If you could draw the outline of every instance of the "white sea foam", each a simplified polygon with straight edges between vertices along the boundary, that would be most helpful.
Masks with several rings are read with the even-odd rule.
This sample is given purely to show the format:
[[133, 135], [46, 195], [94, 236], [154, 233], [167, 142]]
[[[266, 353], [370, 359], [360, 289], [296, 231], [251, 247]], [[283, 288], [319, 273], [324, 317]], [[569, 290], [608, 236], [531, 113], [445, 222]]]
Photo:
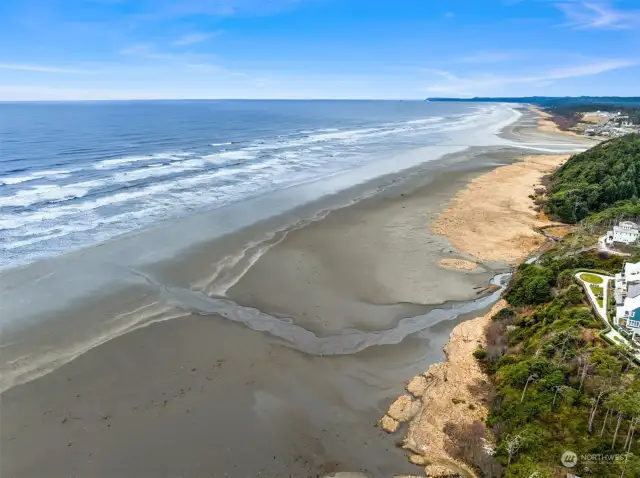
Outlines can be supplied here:
[[123, 165], [141, 162], [145, 162], [161, 160], [178, 160], [194, 154], [189, 152], [176, 152], [174, 153], [161, 153], [148, 155], [128, 156], [117, 158], [103, 160], [93, 166], [96, 169], [110, 169], [119, 167]]
[[201, 159], [210, 163], [217, 164], [224, 163], [228, 161], [239, 160], [250, 160], [256, 157], [248, 151], [247, 149], [243, 150], [226, 151], [205, 156]]
[[[503, 122], [507, 116], [504, 107], [478, 107], [470, 114], [384, 123], [375, 127], [349, 128], [330, 128], [299, 131], [293, 136], [284, 135], [253, 140], [243, 145], [234, 145], [237, 149], [225, 150], [231, 143], [213, 143], [209, 153], [171, 152], [106, 159], [78, 173], [78, 181], [70, 184], [40, 184], [14, 192], [9, 188], [2, 193], [14, 193], [0, 198], [0, 206], [32, 206], [30, 210], [0, 216], [3, 241], [22, 254], [47, 255], [47, 248], [57, 251], [100, 240], [191, 211], [213, 208], [272, 190], [332, 176], [341, 172], [382, 161], [390, 157], [386, 151], [393, 147], [395, 138], [411, 138], [403, 144], [423, 144], [415, 135], [424, 135], [427, 146], [431, 134], [436, 133], [439, 142], [443, 137], [442, 132], [454, 144], [493, 140], [487, 125]], [[0, 184], [7, 180], [15, 184], [29, 181], [39, 174], [39, 178], [70, 173], [58, 170], [40, 172], [0, 179]], [[470, 131], [462, 139], [459, 130]]]
[[114, 174], [112, 178], [115, 182], [122, 183], [138, 180], [166, 176], [183, 172], [196, 170], [200, 168], [203, 162], [199, 161], [195, 161], [192, 163], [188, 162], [166, 165], [159, 165], [128, 171], [121, 172]]
[[156, 184], [142, 188], [136, 191], [128, 192], [122, 192], [99, 198], [93, 200], [43, 209], [32, 213], [18, 214], [7, 217], [0, 217], [0, 229], [13, 229], [26, 226], [43, 221], [51, 221], [62, 217], [76, 214], [89, 212], [102, 207], [114, 205], [129, 201], [147, 197], [156, 194], [167, 193], [172, 187], [172, 183], [167, 184]]
[[10, 196], [0, 197], [0, 207], [5, 206], [30, 206], [42, 202], [58, 202], [74, 198], [78, 198], [84, 196], [89, 192], [89, 188], [73, 186], [67, 186], [63, 187], [51, 184], [49, 185], [38, 185], [25, 190], [21, 190]]
[[444, 118], [442, 117], [432, 117], [428, 118], [408, 121], [405, 123], [410, 125], [414, 124], [427, 124], [440, 122], [444, 120]]
[[74, 170], [45, 170], [31, 173], [26, 175], [0, 178], [0, 185], [12, 185], [39, 179], [50, 178], [54, 178], [58, 179], [68, 177]]

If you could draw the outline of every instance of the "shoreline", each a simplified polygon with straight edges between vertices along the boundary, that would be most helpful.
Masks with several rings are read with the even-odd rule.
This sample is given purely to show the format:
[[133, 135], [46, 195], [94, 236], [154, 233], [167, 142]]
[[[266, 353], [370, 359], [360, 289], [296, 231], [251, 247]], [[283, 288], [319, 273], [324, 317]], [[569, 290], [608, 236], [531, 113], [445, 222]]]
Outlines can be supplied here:
[[[495, 272], [485, 266], [472, 273], [442, 269], [439, 260], [461, 258], [444, 238], [435, 236], [425, 227], [469, 180], [512, 156], [512, 152], [479, 153], [475, 150], [444, 165], [428, 168], [348, 207], [332, 211], [320, 220], [290, 231], [259, 257], [223, 299], [180, 287], [181, 277], [159, 270], [145, 271], [164, 287], [143, 289], [157, 304], [149, 310], [152, 322], [90, 349], [50, 373], [2, 393], [2, 474], [42, 474], [44, 469], [53, 476], [116, 476], [119, 469], [137, 470], [136, 476], [244, 476], [321, 476], [336, 471], [361, 471], [371, 478], [384, 478], [413, 469], [389, 435], [373, 428], [387, 402], [393, 398], [398, 378], [406, 379], [440, 360], [451, 329], [495, 301], [498, 293], [486, 285]], [[227, 248], [205, 247], [180, 269], [189, 278], [202, 268], [214, 271], [217, 260], [227, 256]], [[76, 311], [68, 319], [82, 321], [106, 310], [93, 307]], [[171, 305], [170, 320], [164, 320], [163, 304]], [[236, 266], [245, 269], [248, 255]]]
[[[54, 371], [2, 393], [2, 474], [69, 476], [117, 476], [124, 469], [140, 477], [224, 475], [245, 476], [312, 476], [358, 470], [371, 478], [411, 473], [414, 468], [385, 432], [370, 433], [389, 402], [395, 398], [398, 380], [407, 380], [443, 359], [442, 351], [454, 326], [471, 319], [498, 299], [499, 292], [487, 286], [490, 279], [506, 268], [504, 264], [479, 263], [476, 270], [448, 269], [442, 265], [460, 265], [473, 259], [427, 227], [445, 208], [446, 204], [475, 178], [517, 158], [517, 148], [469, 148], [466, 151], [360, 188], [373, 188], [372, 195], [330, 211], [315, 220], [275, 235], [263, 223], [219, 241], [202, 244], [188, 257], [160, 266], [135, 267], [116, 277], [130, 285], [126, 295], [113, 293], [107, 302], [66, 309], [64, 317], [37, 331], [44, 342], [74, 334], [83, 339], [73, 326], [94, 323], [106, 328], [122, 318], [133, 321], [134, 326], [69, 360]], [[124, 306], [145, 317], [121, 314]], [[534, 142], [537, 135], [531, 126], [523, 126]], [[228, 293], [216, 295], [221, 282]], [[341, 196], [326, 199], [330, 202], [346, 200]]]
[[463, 473], [469, 477], [476, 477], [475, 473], [469, 465], [451, 455], [447, 450], [451, 445], [451, 440], [444, 428], [454, 426], [460, 429], [464, 429], [484, 420], [488, 415], [488, 403], [478, 391], [486, 389], [486, 375], [472, 354], [475, 350], [486, 345], [485, 330], [491, 322], [492, 316], [507, 304], [501, 298], [485, 315], [461, 323], [454, 328], [444, 349], [446, 361], [432, 365], [422, 374], [416, 376], [410, 380], [406, 387], [407, 394], [403, 395], [391, 404], [387, 413], [381, 420], [381, 427], [390, 434], [397, 431], [401, 423], [408, 423], [408, 429], [401, 443], [403, 448], [410, 453], [409, 460], [414, 465], [423, 466], [426, 476], [444, 476], [450, 473]]
[[[59, 312], [39, 311], [26, 329], [34, 340], [68, 339], [61, 328], [63, 320], [77, 322], [78, 331], [73, 330], [73, 351], [69, 356], [58, 353], [50, 367], [47, 363], [26, 372], [25, 376], [10, 380], [8, 385], [2, 385], [3, 390], [38, 378], [102, 345], [148, 325], [184, 315], [184, 309], [172, 305], [187, 300], [187, 310], [198, 311], [198, 304], [191, 304], [191, 297], [170, 297], [170, 289], [187, 290], [215, 297], [224, 297], [237, 283], [274, 246], [289, 235], [318, 226], [324, 228], [328, 215], [333, 217], [345, 214], [354, 222], [360, 220], [348, 212], [355, 208], [375, 212], [381, 203], [388, 203], [405, 216], [410, 212], [398, 202], [408, 201], [417, 189], [424, 189], [419, 195], [431, 194], [432, 189], [445, 202], [467, 183], [469, 178], [495, 167], [495, 161], [507, 161], [514, 156], [516, 150], [491, 151], [486, 148], [471, 148], [403, 172], [402, 176], [395, 174], [378, 178], [372, 182], [354, 187], [339, 195], [327, 197], [320, 203], [314, 203], [194, 247], [191, 251], [170, 262], [152, 266], [136, 265], [130, 268], [110, 267], [107, 279], [119, 281], [120, 289], [105, 289], [100, 292], [101, 297], [74, 302]], [[18, 269], [16, 282], [20, 285], [30, 283], [31, 289], [24, 291], [44, 298], [44, 286], [61, 275], [54, 261], [45, 261], [37, 266], [37, 276], [30, 277]], [[11, 350], [14, 345], [19, 347], [25, 338], [19, 330], [14, 338], [8, 325], [4, 330], [7, 347], [4, 351], [5, 357], [17, 357], [2, 373], [13, 374], [32, 354], [32, 350]], [[82, 333], [88, 317], [109, 314], [112, 318], [108, 326], [116, 328], [114, 333], [107, 329], [101, 337], [87, 337]], [[447, 241], [431, 239], [434, 254], [442, 254], [443, 258], [465, 259], [453, 251]], [[466, 293], [449, 297], [453, 301], [468, 300], [476, 296], [469, 286]], [[242, 297], [243, 304], [261, 310], [263, 305], [252, 298]], [[23, 307], [17, 307], [15, 313], [30, 321]], [[144, 312], [143, 319], [131, 317], [129, 310]], [[422, 221], [429, 222], [440, 209], [434, 209]], [[488, 269], [481, 267], [474, 271], [489, 278]], [[291, 224], [292, 217], [313, 217]], [[433, 303], [443, 304], [448, 298], [434, 298]], [[411, 210], [421, 210], [420, 204], [411, 203]], [[124, 314], [116, 305], [119, 301], [125, 304]], [[134, 237], [126, 237], [123, 241], [125, 248]], [[84, 287], [76, 280], [66, 285]], [[274, 310], [276, 316], [287, 317], [282, 311]], [[98, 330], [104, 329], [102, 323], [95, 323]], [[47, 348], [45, 357], [48, 361], [51, 354]], [[409, 297], [398, 302], [413, 302]], [[416, 314], [399, 314], [399, 318]], [[440, 188], [436, 183], [441, 180], [444, 186]], [[62, 271], [69, 269], [68, 265], [63, 265]], [[88, 263], [88, 267], [101, 264]]]
[[539, 228], [560, 225], [549, 220], [534, 209], [534, 199], [543, 191], [542, 178], [554, 171], [570, 157], [569, 155], [530, 155], [515, 163], [499, 167], [472, 180], [468, 186], [457, 193], [444, 212], [431, 225], [432, 231], [447, 238], [458, 252], [471, 255], [477, 262], [500, 262], [512, 265], [520, 263], [531, 253], [544, 244], [546, 237], [538, 232]]
[[[396, 433], [403, 423], [409, 424], [401, 446], [410, 453], [409, 462], [424, 467], [425, 476], [446, 476], [450, 473], [460, 473], [468, 477], [477, 477], [472, 468], [452, 455], [452, 441], [445, 431], [446, 427], [463, 430], [483, 421], [488, 414], [488, 404], [485, 398], [487, 378], [472, 353], [486, 344], [485, 329], [491, 322], [491, 317], [507, 304], [501, 298], [487, 314], [462, 323], [454, 328], [444, 349], [446, 361], [432, 365], [423, 373], [415, 376], [406, 386], [406, 393], [393, 402], [380, 422], [382, 428], [389, 433]], [[541, 179], [568, 160], [568, 155], [527, 156], [523, 161], [500, 167], [475, 178], [454, 197], [446, 209], [432, 224], [433, 231], [446, 237], [459, 251], [474, 258], [474, 263], [505, 262], [515, 267], [550, 240], [541, 233], [542, 228], [565, 226], [551, 221], [534, 209], [534, 199], [542, 193]]]
[[571, 131], [561, 129], [555, 121], [553, 121], [553, 115], [547, 112], [536, 106], [531, 105], [533, 106], [529, 106], [530, 111], [534, 112], [535, 114], [539, 115], [538, 122], [538, 130], [545, 132], [549, 132], [566, 135], [579, 138], [585, 139], [586, 137]]

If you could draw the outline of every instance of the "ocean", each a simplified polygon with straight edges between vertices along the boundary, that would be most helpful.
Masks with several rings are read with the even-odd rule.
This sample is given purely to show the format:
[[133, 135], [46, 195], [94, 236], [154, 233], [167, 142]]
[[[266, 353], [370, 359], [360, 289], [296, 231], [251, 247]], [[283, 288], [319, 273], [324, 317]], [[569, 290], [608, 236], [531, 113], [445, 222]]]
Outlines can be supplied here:
[[[194, 314], [219, 315], [280, 338], [299, 350], [354, 351], [348, 337], [338, 338], [338, 346], [296, 325], [290, 318], [275, 317], [233, 301], [230, 294], [263, 257], [295, 231], [326, 222], [332, 213], [381, 197], [395, 187], [408, 190], [412, 181], [423, 186], [433, 181], [438, 188], [452, 188], [452, 178], [504, 164], [490, 155], [501, 151], [511, 161], [528, 152], [576, 152], [585, 148], [574, 137], [539, 134], [535, 116], [521, 107], [504, 104], [433, 103], [420, 101], [140, 101], [124, 102], [0, 103], [0, 298], [2, 322], [0, 391], [44, 375], [103, 343], [151, 324]], [[361, 345], [388, 339], [375, 335], [353, 338]], [[392, 343], [398, 340], [396, 328], [389, 331]], [[447, 201], [434, 192], [429, 201]], [[432, 320], [428, 315], [417, 321], [423, 325]]]
[[166, 101], [0, 104], [0, 326], [3, 470], [7, 476], [33, 471], [32, 475], [173, 476], [321, 476], [336, 471], [365, 470], [369, 477], [414, 472], [404, 453], [372, 426], [409, 380], [445, 358], [442, 350], [455, 325], [487, 311], [505, 286], [505, 265], [482, 262], [474, 272], [442, 268], [443, 259], [467, 258], [428, 226], [473, 178], [534, 152], [574, 152], [588, 147], [580, 138], [539, 131], [536, 113], [515, 105], [379, 101]]
[[419, 101], [141, 101], [125, 102], [0, 103], [0, 145], [0, 244], [4, 252], [0, 258], [0, 269], [18, 266], [101, 242], [122, 234], [200, 211], [208, 210], [307, 182], [321, 180], [349, 170], [384, 163], [391, 170], [399, 154], [429, 145], [471, 145], [474, 130], [515, 120], [518, 113], [504, 105], [430, 103]]

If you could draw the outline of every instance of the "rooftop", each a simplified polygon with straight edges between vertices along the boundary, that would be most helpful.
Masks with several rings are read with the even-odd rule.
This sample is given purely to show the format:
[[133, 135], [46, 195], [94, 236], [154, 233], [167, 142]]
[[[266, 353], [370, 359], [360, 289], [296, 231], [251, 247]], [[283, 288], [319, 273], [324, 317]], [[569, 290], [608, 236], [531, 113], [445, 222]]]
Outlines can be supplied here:
[[628, 286], [627, 297], [635, 298], [636, 297], [640, 296], [640, 283], [634, 283]]
[[635, 263], [627, 262], [624, 267], [625, 279], [628, 281], [635, 276], [635, 277], [640, 276], [640, 263]]
[[[630, 313], [630, 317], [633, 312], [637, 313], [638, 309], [640, 309], [640, 296], [632, 298], [628, 297], [625, 299], [624, 306], [624, 310]], [[636, 320], [640, 319], [640, 314], [636, 314]]]
[[639, 227], [636, 223], [629, 221], [624, 221], [619, 224], [619, 227], [627, 229], [634, 229], [638, 230], [640, 228]]

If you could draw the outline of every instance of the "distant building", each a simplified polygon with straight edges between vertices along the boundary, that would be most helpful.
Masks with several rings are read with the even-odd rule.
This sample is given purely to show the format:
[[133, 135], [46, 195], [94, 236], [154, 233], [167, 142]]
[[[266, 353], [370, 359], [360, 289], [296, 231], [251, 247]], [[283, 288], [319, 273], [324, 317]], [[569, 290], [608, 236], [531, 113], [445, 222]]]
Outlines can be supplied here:
[[616, 302], [616, 308], [615, 325], [631, 334], [633, 340], [640, 341], [640, 263], [626, 263], [622, 272], [615, 275], [615, 289], [614, 294]]
[[629, 221], [625, 221], [616, 226], [614, 226], [612, 231], [607, 232], [605, 243], [609, 244], [616, 243], [631, 244], [637, 241], [640, 237], [640, 227], [636, 224]]

